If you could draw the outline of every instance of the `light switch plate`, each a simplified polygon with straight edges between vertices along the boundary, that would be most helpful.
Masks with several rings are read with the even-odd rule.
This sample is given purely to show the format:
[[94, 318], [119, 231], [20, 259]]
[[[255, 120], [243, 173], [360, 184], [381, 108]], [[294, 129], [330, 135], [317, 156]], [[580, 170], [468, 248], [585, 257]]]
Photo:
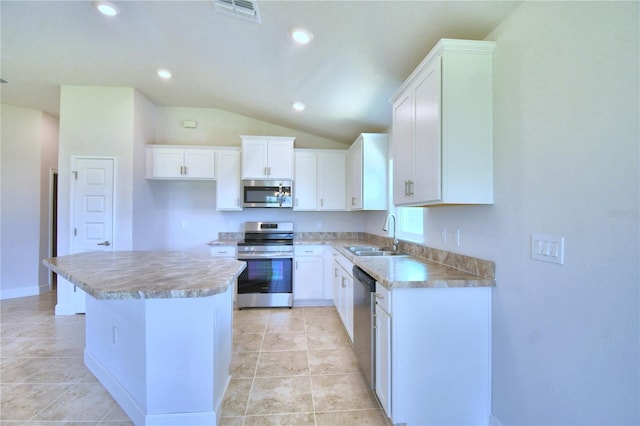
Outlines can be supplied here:
[[535, 260], [559, 264], [564, 265], [564, 237], [560, 236], [556, 236], [539, 234], [532, 234], [531, 241], [531, 257]]

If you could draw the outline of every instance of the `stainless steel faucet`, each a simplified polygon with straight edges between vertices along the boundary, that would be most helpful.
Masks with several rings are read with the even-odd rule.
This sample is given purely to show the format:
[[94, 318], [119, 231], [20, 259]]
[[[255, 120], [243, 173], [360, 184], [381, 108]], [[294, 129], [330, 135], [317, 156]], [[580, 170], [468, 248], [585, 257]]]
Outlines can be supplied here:
[[393, 245], [392, 247], [394, 251], [398, 251], [398, 244], [399, 242], [396, 237], [396, 229], [397, 219], [395, 215], [393, 214], [388, 214], [388, 215], [385, 220], [385, 222], [383, 226], [383, 231], [387, 232], [388, 231], [389, 219], [393, 217]]

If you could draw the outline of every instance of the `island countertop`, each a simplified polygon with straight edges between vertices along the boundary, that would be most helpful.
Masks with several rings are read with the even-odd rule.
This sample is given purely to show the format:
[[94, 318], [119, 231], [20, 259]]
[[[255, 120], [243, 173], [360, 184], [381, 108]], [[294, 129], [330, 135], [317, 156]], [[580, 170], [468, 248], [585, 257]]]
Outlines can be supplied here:
[[207, 255], [172, 251], [126, 251], [124, 252], [86, 252], [45, 259], [43, 264], [96, 299], [141, 299], [164, 298], [184, 298], [205, 297], [225, 292], [230, 286], [234, 285], [237, 277], [246, 268], [246, 263], [230, 258], [218, 258]]

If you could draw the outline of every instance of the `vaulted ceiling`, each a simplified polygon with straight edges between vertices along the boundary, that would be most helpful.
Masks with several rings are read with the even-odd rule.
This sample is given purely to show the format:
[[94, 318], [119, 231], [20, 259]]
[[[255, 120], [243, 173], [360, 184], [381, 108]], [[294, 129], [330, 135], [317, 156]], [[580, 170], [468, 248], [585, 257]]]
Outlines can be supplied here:
[[[61, 85], [117, 86], [134, 87], [158, 106], [176, 106], [218, 108], [344, 143], [351, 143], [358, 133], [384, 131], [391, 123], [391, 108], [388, 100], [440, 38], [483, 39], [521, 3], [508, 1], [256, 1], [261, 21], [256, 23], [215, 11], [210, 0], [190, 1], [113, 1], [121, 11], [116, 17], [106, 17], [97, 12], [92, 1], [1, 1], [0, 5], [1, 78], [9, 82], [0, 86], [2, 103], [37, 109], [58, 116]], [[313, 42], [303, 46], [292, 41], [288, 31], [295, 26], [303, 26], [313, 33]], [[168, 68], [174, 76], [166, 82], [155, 75], [158, 68]], [[307, 105], [303, 112], [295, 112], [290, 105], [299, 100]]]

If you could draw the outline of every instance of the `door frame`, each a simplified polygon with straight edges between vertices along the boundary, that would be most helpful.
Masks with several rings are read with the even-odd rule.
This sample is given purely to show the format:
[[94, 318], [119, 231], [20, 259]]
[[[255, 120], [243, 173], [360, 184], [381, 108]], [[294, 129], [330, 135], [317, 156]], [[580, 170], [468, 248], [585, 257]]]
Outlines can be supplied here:
[[[48, 244], [48, 257], [53, 257], [57, 256], [57, 249], [58, 243], [57, 238], [58, 224], [57, 226], [58, 216], [58, 208], [59, 174], [57, 168], [49, 168], [49, 202], [48, 217], [49, 221]], [[53, 290], [56, 285], [56, 273], [49, 270], [48, 281], [49, 290]]]

